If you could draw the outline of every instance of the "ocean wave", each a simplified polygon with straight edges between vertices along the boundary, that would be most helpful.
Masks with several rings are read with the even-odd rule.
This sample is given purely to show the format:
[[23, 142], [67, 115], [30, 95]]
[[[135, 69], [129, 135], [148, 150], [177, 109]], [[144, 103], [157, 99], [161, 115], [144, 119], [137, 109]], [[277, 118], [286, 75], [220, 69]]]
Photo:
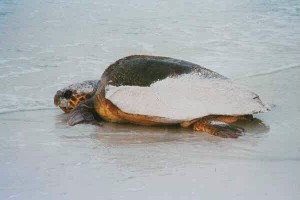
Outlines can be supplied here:
[[300, 65], [289, 65], [291, 66], [286, 66], [278, 68], [271, 69], [263, 71], [259, 73], [257, 73], [249, 74], [240, 78], [234, 80], [239, 80], [245, 78], [255, 77], [267, 75], [278, 73], [285, 71], [291, 70], [294, 69], [300, 68]]
[[55, 110], [59, 108], [51, 107], [35, 107], [37, 108], [33, 108], [17, 109], [4, 109], [0, 110], [0, 115], [5, 114], [18, 112], [31, 111], [35, 111], [50, 110]]
[[0, 106], [0, 114], [14, 112], [29, 110], [33, 110], [40, 109], [38, 110], [45, 109], [54, 109], [54, 106], [52, 102], [52, 99], [46, 98], [26, 97], [25, 97], [21, 95], [7, 94], [2, 94], [1, 96], [0, 94], [1, 101], [2, 99]]

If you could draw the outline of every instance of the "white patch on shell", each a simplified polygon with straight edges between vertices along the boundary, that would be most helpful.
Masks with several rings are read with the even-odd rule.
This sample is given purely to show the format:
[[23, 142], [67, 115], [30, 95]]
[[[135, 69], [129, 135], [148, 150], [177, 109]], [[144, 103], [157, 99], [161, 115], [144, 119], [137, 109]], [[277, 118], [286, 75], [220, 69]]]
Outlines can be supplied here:
[[106, 98], [111, 101], [123, 111], [129, 113], [163, 117], [175, 122], [182, 121], [186, 121], [205, 116], [214, 114], [219, 115], [238, 115], [253, 114], [268, 111], [269, 108], [260, 100], [256, 94], [241, 86], [236, 84], [229, 80], [214, 78], [207, 78], [205, 79], [196, 74], [189, 74], [176, 77], [170, 77], [154, 83], [149, 87], [129, 86], [119, 86], [119, 87], [108, 85], [106, 88]]

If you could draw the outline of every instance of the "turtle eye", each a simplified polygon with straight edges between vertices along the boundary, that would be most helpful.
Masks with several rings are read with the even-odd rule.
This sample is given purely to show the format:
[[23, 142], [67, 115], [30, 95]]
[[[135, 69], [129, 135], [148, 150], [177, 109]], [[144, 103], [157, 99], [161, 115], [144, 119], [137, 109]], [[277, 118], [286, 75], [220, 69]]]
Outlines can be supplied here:
[[71, 98], [72, 95], [72, 91], [71, 90], [67, 90], [63, 93], [63, 97], [67, 99]]

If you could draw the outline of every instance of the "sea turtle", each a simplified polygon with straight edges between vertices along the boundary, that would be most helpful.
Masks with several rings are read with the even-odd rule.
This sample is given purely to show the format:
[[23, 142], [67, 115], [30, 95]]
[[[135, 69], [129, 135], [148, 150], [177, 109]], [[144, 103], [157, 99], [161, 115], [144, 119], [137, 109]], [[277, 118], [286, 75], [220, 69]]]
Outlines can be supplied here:
[[252, 119], [252, 114], [269, 111], [269, 107], [262, 102], [258, 95], [231, 81], [227, 78], [215, 72], [193, 63], [168, 57], [141, 55], [133, 55], [118, 60], [107, 68], [102, 75], [100, 80], [93, 80], [75, 84], [58, 91], [54, 98], [54, 104], [60, 107], [64, 112], [69, 113], [68, 124], [72, 126], [81, 123], [94, 123], [100, 120], [123, 123], [132, 123], [142, 125], [179, 125], [182, 127], [192, 127], [195, 131], [206, 132], [213, 135], [228, 138], [236, 138], [241, 135], [243, 129], [229, 124], [241, 120]]

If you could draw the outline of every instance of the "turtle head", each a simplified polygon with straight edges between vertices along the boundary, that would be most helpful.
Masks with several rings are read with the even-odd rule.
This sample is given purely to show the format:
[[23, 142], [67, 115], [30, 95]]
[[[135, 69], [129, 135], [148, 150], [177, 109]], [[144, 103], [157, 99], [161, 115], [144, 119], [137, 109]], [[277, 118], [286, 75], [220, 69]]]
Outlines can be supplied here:
[[65, 113], [67, 113], [71, 112], [74, 107], [75, 107], [81, 102], [92, 97], [96, 91], [97, 87], [98, 80], [88, 80], [90, 81], [85, 81], [80, 83], [76, 83], [57, 91], [54, 97], [54, 103], [55, 105], [60, 107]]

